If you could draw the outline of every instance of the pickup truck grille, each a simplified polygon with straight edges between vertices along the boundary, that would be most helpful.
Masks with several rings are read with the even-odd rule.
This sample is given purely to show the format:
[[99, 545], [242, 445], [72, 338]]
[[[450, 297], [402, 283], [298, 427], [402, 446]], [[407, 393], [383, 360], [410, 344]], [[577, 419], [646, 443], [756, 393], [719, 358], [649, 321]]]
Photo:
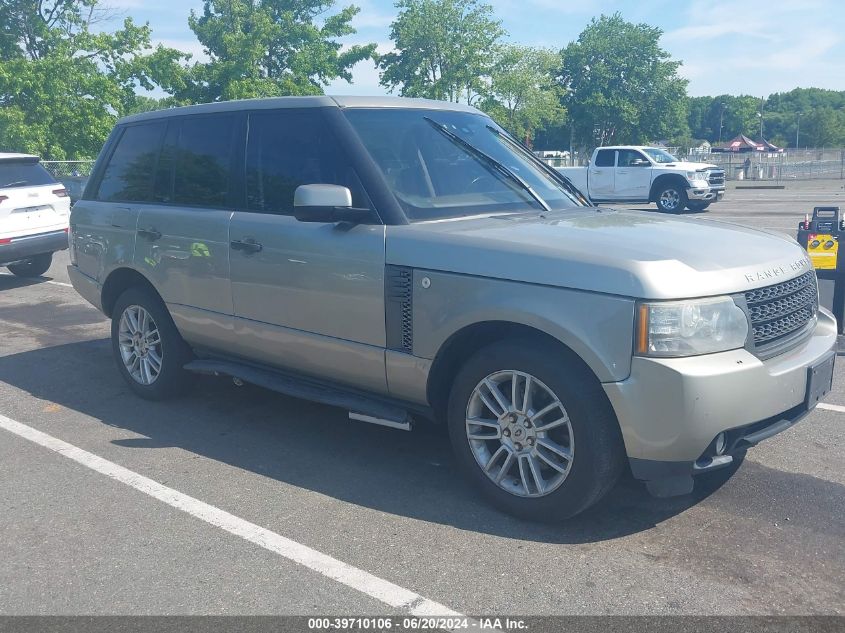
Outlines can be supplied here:
[[800, 276], [785, 282], [746, 292], [745, 297], [753, 332], [755, 348], [759, 351], [769, 349], [785, 341], [803, 329], [816, 315], [818, 308], [817, 284], [815, 271], [810, 271]]
[[724, 170], [710, 170], [708, 173], [708, 182], [710, 186], [723, 187], [725, 184], [725, 174]]

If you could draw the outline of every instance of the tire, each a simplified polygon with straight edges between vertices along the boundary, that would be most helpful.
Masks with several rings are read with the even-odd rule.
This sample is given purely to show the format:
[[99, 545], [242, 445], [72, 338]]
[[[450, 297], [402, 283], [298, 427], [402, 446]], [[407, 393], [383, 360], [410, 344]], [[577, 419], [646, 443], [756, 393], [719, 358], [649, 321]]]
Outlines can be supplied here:
[[32, 257], [18, 263], [7, 265], [8, 270], [17, 276], [27, 278], [38, 277], [44, 274], [50, 267], [52, 263], [52, 253], [44, 253]]
[[686, 207], [690, 210], [694, 212], [702, 212], [706, 210], [710, 206], [711, 202], [701, 201], [687, 201]]
[[[451, 442], [460, 470], [491, 503], [503, 511], [521, 518], [542, 521], [560, 521], [574, 516], [598, 501], [614, 486], [625, 466], [625, 453], [617, 421], [599, 382], [575, 361], [568, 361], [559, 354], [529, 339], [498, 342], [480, 350], [467, 361], [455, 378], [448, 403], [447, 420]], [[515, 424], [504, 413], [487, 406], [479, 394], [485, 393], [495, 408], [503, 409], [486, 385], [486, 379], [503, 386], [499, 392], [510, 402], [514, 380], [498, 382], [509, 370], [517, 377], [516, 400], [523, 400], [527, 375], [532, 379], [532, 401], [526, 426], [523, 402], [510, 409], [518, 417]], [[569, 453], [569, 461], [546, 448], [550, 442]], [[499, 461], [492, 461], [489, 476], [481, 464], [499, 452]], [[486, 426], [472, 425], [467, 419], [485, 418]], [[538, 485], [531, 459], [538, 468], [544, 490]], [[568, 422], [547, 431], [541, 430], [567, 418]], [[549, 414], [537, 415], [550, 406], [555, 407]], [[482, 439], [471, 440], [468, 434], [483, 435]], [[553, 403], [554, 397], [560, 402], [560, 410]], [[549, 466], [549, 457], [558, 467]]]
[[658, 191], [656, 199], [656, 204], [659, 210], [668, 213], [681, 213], [687, 205], [688, 201], [685, 189], [681, 186], [676, 184], [671, 183], [664, 186]]
[[[181, 337], [163, 301], [150, 289], [142, 287], [132, 287], [123, 292], [117, 299], [112, 312], [111, 338], [114, 357], [120, 373], [134, 392], [141, 397], [150, 400], [162, 400], [181, 394], [188, 385], [188, 373], [183, 366], [192, 359], [191, 350]], [[147, 336], [132, 334], [133, 318], [136, 326], [136, 332], [147, 332]], [[149, 328], [149, 318], [153, 321], [151, 326], [158, 334], [157, 338]], [[139, 309], [146, 313], [148, 319], [143, 321]], [[133, 339], [137, 342], [138, 348], [127, 342]], [[147, 371], [144, 371], [144, 359], [148, 362]], [[130, 373], [129, 362], [135, 368]], [[159, 366], [156, 371], [156, 358]], [[143, 323], [148, 324], [145, 330]]]

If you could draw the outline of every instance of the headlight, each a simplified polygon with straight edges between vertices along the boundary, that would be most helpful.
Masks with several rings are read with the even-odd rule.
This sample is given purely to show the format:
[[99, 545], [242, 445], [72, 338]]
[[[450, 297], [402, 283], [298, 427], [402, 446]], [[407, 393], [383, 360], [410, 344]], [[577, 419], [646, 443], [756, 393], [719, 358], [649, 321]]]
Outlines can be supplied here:
[[711, 353], [740, 348], [745, 345], [748, 332], [748, 322], [744, 312], [728, 297], [666, 302], [642, 302], [638, 304], [635, 352], [640, 355], [662, 357], [680, 357]]
[[697, 172], [693, 171], [694, 172], [687, 172], [686, 174], [688, 181], [706, 181], [706, 174], [701, 172]]

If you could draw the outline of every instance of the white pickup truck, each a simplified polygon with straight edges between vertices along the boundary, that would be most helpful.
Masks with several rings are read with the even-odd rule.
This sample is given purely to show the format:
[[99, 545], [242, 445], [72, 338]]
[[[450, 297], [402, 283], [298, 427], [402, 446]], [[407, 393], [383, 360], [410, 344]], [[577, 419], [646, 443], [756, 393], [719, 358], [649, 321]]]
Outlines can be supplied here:
[[681, 161], [662, 149], [644, 146], [597, 147], [588, 166], [557, 168], [565, 176], [594, 203], [642, 203], [655, 202], [659, 209], [668, 212], [681, 212], [686, 208], [693, 211], [703, 211], [713, 202], [720, 200], [725, 194], [725, 171], [716, 165]]

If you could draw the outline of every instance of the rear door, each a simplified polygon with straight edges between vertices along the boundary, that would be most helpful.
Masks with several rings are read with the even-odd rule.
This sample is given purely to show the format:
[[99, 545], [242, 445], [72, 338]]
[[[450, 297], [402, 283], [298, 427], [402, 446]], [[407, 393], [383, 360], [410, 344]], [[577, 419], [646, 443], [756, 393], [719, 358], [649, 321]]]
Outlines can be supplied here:
[[167, 122], [159, 120], [125, 126], [115, 131], [110, 154], [107, 158], [94, 193], [76, 203], [73, 210], [73, 251], [78, 269], [84, 274], [103, 283], [110, 272], [116, 268], [132, 266], [135, 246], [137, 217], [142, 206], [152, 201], [152, 193], [154, 170]]
[[648, 201], [652, 177], [652, 168], [651, 163], [642, 152], [634, 149], [620, 149], [617, 153], [617, 166], [615, 172], [615, 191], [619, 198], [627, 200], [637, 200]]
[[609, 200], [615, 198], [615, 185], [614, 181], [615, 163], [615, 150], [611, 149], [600, 149], [596, 153], [593, 163], [589, 167], [589, 174], [588, 178], [589, 192], [590, 197], [595, 200]]
[[237, 112], [171, 118], [167, 124], [161, 151], [156, 163], [152, 199], [138, 207], [134, 266], [151, 280], [165, 301], [183, 337], [194, 346], [225, 349], [232, 335], [232, 303], [229, 276], [229, 251], [228, 228], [234, 200], [239, 194], [240, 180], [237, 173], [243, 150], [243, 116]]
[[35, 158], [8, 158], [0, 159], [0, 239], [6, 239], [64, 230], [68, 227], [69, 199], [65, 190]]

